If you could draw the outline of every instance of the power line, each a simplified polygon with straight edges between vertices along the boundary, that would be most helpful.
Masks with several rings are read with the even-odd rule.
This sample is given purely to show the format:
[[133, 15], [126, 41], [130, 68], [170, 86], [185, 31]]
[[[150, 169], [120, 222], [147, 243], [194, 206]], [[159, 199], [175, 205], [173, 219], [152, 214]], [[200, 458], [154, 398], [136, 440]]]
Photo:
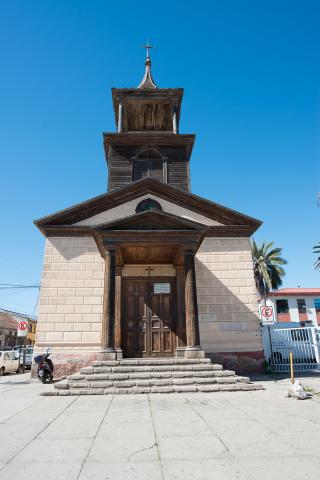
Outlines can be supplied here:
[[21, 289], [38, 288], [39, 290], [40, 286], [39, 284], [33, 285], [14, 284], [2, 283], [0, 283], [0, 290], [13, 289]]

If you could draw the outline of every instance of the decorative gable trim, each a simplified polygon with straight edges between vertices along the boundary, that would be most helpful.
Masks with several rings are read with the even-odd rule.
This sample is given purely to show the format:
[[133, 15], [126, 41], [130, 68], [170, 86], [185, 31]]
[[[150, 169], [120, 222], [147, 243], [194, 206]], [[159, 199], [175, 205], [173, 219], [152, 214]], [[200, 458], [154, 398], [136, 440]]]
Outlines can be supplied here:
[[134, 215], [138, 211], [136, 211], [139, 204], [148, 200], [155, 202], [161, 206], [162, 211], [184, 219], [207, 225], [223, 225], [215, 221], [198, 213], [192, 211], [184, 206], [178, 205], [172, 202], [154, 195], [143, 195], [135, 198], [114, 208], [108, 209], [98, 214], [81, 221], [74, 224], [74, 226], [97, 226]]
[[49, 216], [41, 218], [35, 222], [36, 226], [43, 231], [45, 226], [69, 226], [122, 204], [141, 196], [146, 195], [153, 195], [209, 218], [226, 226], [247, 227], [251, 235], [260, 226], [262, 222], [256, 219], [252, 218], [190, 193], [183, 191], [150, 178], [142, 179], [123, 188], [99, 196]]
[[99, 232], [110, 230], [119, 230], [123, 231], [128, 230], [143, 230], [148, 231], [152, 230], [199, 231], [206, 231], [207, 227], [202, 224], [181, 218], [165, 212], [152, 210], [154, 211], [145, 211], [120, 220], [109, 222], [94, 229]]

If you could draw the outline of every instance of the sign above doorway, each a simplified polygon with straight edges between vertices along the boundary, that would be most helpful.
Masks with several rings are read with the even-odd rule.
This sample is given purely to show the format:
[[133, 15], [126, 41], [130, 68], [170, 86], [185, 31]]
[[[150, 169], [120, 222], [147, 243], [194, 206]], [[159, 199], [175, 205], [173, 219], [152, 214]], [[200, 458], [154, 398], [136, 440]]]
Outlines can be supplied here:
[[170, 283], [154, 283], [154, 294], [168, 294], [171, 292], [170, 287]]

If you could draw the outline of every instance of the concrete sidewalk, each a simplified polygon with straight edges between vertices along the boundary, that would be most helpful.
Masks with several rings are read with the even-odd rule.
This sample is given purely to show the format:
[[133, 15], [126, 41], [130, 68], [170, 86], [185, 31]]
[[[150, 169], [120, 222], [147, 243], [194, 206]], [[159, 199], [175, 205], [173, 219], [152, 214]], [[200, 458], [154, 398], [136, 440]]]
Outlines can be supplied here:
[[[289, 385], [289, 380], [282, 380], [275, 383], [271, 379], [264, 382], [266, 390], [253, 392], [131, 395], [69, 397], [40, 397], [41, 392], [52, 387], [30, 380], [30, 374], [18, 375], [9, 375], [0, 379], [0, 480], [31, 479], [39, 478], [73, 480], [161, 480], [243, 480], [318, 479], [320, 471], [319, 445], [320, 441], [320, 407], [317, 396], [313, 400], [299, 401], [285, 398]], [[312, 386], [316, 391], [320, 391], [320, 377], [303, 378], [303, 384]]]

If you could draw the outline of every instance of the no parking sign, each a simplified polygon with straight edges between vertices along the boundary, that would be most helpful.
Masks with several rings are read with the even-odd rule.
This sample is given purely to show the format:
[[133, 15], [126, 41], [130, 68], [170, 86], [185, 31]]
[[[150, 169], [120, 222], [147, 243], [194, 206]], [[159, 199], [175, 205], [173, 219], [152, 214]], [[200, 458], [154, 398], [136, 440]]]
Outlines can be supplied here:
[[274, 322], [274, 310], [272, 306], [260, 306], [260, 318], [263, 324], [273, 324]]
[[26, 321], [22, 321], [18, 322], [18, 331], [17, 335], [18, 337], [22, 337], [27, 335], [28, 327], [28, 322]]

